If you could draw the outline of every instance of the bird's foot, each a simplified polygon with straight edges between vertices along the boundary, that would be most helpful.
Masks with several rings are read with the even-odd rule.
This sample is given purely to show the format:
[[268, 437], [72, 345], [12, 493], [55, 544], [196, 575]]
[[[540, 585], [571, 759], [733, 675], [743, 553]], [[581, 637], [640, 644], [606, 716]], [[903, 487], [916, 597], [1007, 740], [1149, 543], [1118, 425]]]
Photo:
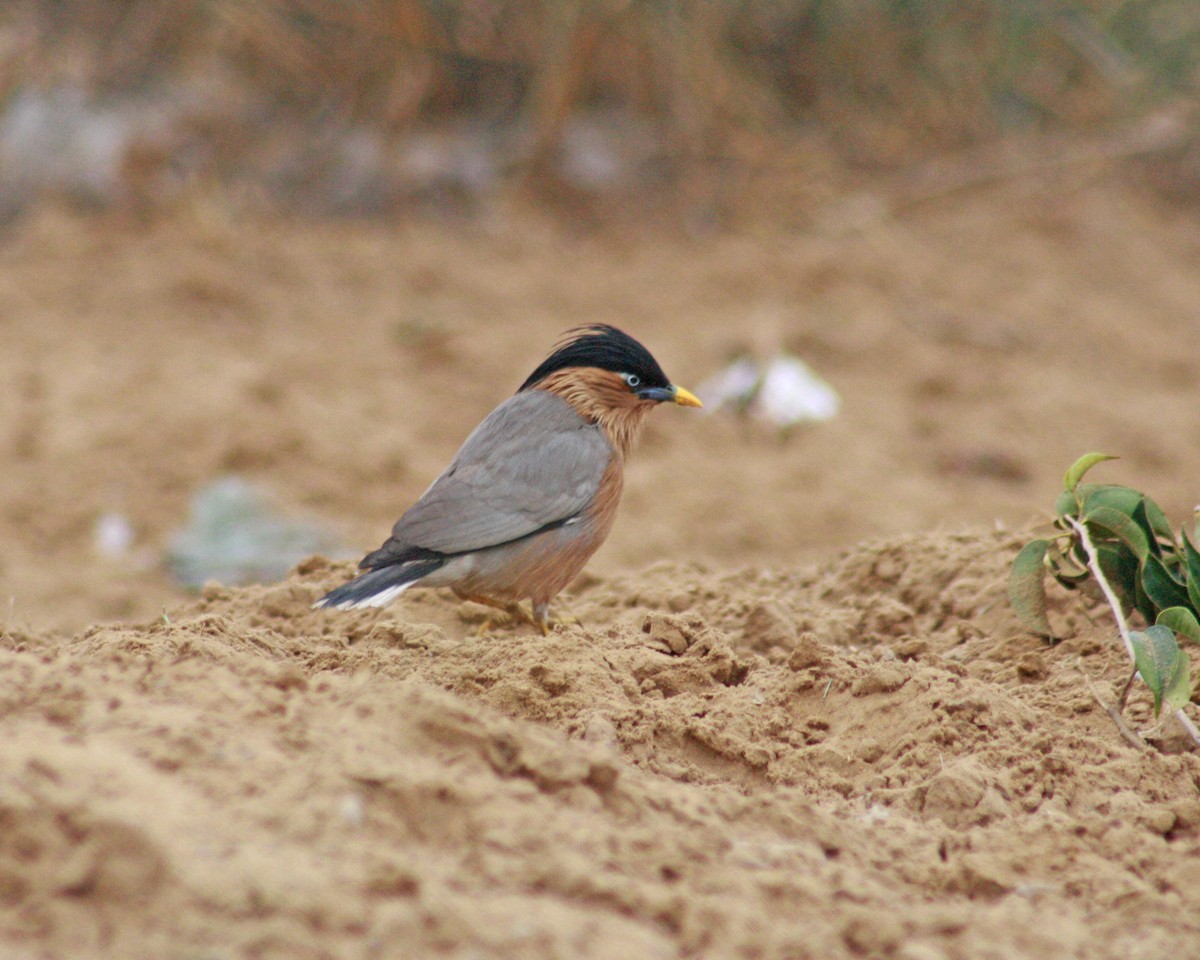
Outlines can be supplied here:
[[459, 594], [461, 599], [491, 608], [497, 612], [489, 612], [476, 630], [476, 637], [482, 637], [496, 627], [512, 628], [522, 624], [538, 625], [533, 616], [529, 613], [517, 602], [504, 602], [486, 596]]
[[534, 604], [532, 617], [530, 623], [539, 628], [544, 636], [548, 635], [553, 626], [562, 625], [583, 625], [578, 618], [568, 615], [563, 615], [552, 617], [548, 615], [548, 604]]
[[476, 596], [463, 597], [463, 598], [495, 609], [500, 612], [489, 614], [480, 625], [476, 632], [476, 637], [482, 637], [498, 626], [510, 628], [525, 624], [535, 627], [545, 636], [551, 632], [551, 628], [557, 625], [580, 625], [578, 618], [567, 615], [551, 617], [548, 613], [548, 604], [532, 604], [529, 611], [520, 602], [506, 603], [489, 598]]
[[483, 637], [495, 628], [511, 629], [527, 621], [527, 617], [522, 617], [519, 609], [514, 605], [510, 607], [499, 607], [493, 612], [489, 612], [481, 622], [476, 631], [476, 637]]

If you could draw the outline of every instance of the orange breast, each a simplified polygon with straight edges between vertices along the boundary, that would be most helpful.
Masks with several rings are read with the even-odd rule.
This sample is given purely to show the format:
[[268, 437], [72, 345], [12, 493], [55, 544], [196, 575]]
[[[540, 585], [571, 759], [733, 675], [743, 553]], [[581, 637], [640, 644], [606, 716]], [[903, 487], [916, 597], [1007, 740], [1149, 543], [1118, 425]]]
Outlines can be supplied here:
[[518, 542], [485, 551], [476, 558], [473, 571], [454, 584], [456, 590], [469, 595], [483, 595], [507, 602], [529, 599], [536, 605], [548, 603], [575, 578], [606, 538], [611, 530], [623, 488], [623, 459], [617, 451], [606, 469], [596, 498], [577, 521]]

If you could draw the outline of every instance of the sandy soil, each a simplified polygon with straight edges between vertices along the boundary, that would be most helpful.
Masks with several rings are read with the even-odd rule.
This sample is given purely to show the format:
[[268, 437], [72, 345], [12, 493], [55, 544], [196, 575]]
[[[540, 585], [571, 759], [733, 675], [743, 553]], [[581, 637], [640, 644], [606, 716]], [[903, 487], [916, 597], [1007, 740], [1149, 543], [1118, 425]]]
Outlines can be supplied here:
[[[0, 505], [0, 942], [17, 956], [268, 957], [1142, 958], [1200, 950], [1200, 762], [1168, 725], [1149, 752], [1128, 746], [1096, 703], [1124, 682], [1123, 655], [1104, 617], [1060, 596], [1053, 613], [1065, 639], [1053, 647], [1022, 632], [1004, 602], [1005, 570], [1028, 528], [1050, 509], [1065, 465], [1089, 448], [1123, 455], [1104, 475], [1148, 491], [1181, 523], [1200, 496], [1200, 393], [1194, 373], [1200, 226], [1101, 169], [961, 193], [885, 218], [869, 195], [835, 196], [794, 222], [690, 238], [628, 228], [591, 234], [526, 212], [495, 213], [467, 225], [246, 224], [208, 203], [147, 226], [44, 212], [15, 226], [0, 248]], [[181, 593], [159, 562], [196, 489], [225, 471], [251, 477], [295, 515], [324, 521], [357, 551], [373, 548], [484, 413], [515, 388], [566, 327], [613, 321], [644, 339], [676, 381], [694, 387], [738, 348], [796, 350], [841, 391], [845, 410], [834, 422], [780, 436], [763, 425], [676, 409], [658, 411], [633, 462], [615, 534], [559, 606], [583, 621], [546, 637], [502, 630], [476, 639], [481, 609], [417, 590], [385, 612], [312, 612], [310, 602], [349, 574], [351, 564], [314, 557], [278, 584]], [[108, 510], [130, 518], [137, 538], [127, 557], [96, 556], [93, 527]], [[1151, 727], [1149, 704], [1139, 693], [1128, 719]]]

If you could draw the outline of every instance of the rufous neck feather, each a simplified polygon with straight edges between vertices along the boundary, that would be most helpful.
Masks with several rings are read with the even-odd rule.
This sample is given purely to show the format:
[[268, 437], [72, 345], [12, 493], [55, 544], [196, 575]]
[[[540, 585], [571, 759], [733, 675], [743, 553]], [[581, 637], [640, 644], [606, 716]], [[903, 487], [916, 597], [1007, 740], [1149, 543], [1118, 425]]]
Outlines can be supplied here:
[[573, 367], [551, 373], [534, 385], [535, 389], [545, 390], [563, 398], [585, 419], [599, 424], [625, 459], [640, 435], [647, 414], [656, 403], [636, 397], [617, 374], [599, 368]]

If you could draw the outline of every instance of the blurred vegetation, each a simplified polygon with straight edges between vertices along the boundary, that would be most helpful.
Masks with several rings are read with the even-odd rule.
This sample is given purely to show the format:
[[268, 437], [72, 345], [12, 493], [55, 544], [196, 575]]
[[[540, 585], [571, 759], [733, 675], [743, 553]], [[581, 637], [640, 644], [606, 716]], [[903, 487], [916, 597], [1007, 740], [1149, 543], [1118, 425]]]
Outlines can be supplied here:
[[[744, 151], [746, 143], [821, 132], [845, 162], [876, 167], [904, 163], [928, 153], [976, 145], [1013, 131], [1086, 130], [1138, 115], [1159, 103], [1193, 97], [1200, 82], [1200, 4], [1192, 0], [577, 0], [103, 0], [6, 0], [0, 7], [0, 105], [27, 107], [29, 92], [73, 91], [74, 100], [112, 111], [121, 103], [157, 105], [159, 123], [142, 122], [121, 152], [119, 176], [129, 182], [160, 180], [163, 167], [226, 178], [255, 169], [284, 190], [320, 192], [364, 167], [389, 167], [388, 186], [351, 186], [347, 206], [387, 206], [415, 165], [460, 167], [455, 185], [561, 172], [565, 144], [579, 116], [604, 117], [603, 135], [645, 142], [632, 156], [604, 162], [632, 164], [633, 179], [678, 182], [689, 170]], [[398, 137], [467, 123], [484, 156], [470, 161], [470, 148], [430, 146], [424, 159], [398, 161], [389, 151]], [[330, 162], [320, 156], [355, 130], [359, 153]], [[574, 166], [603, 179], [605, 166], [585, 158]]]

